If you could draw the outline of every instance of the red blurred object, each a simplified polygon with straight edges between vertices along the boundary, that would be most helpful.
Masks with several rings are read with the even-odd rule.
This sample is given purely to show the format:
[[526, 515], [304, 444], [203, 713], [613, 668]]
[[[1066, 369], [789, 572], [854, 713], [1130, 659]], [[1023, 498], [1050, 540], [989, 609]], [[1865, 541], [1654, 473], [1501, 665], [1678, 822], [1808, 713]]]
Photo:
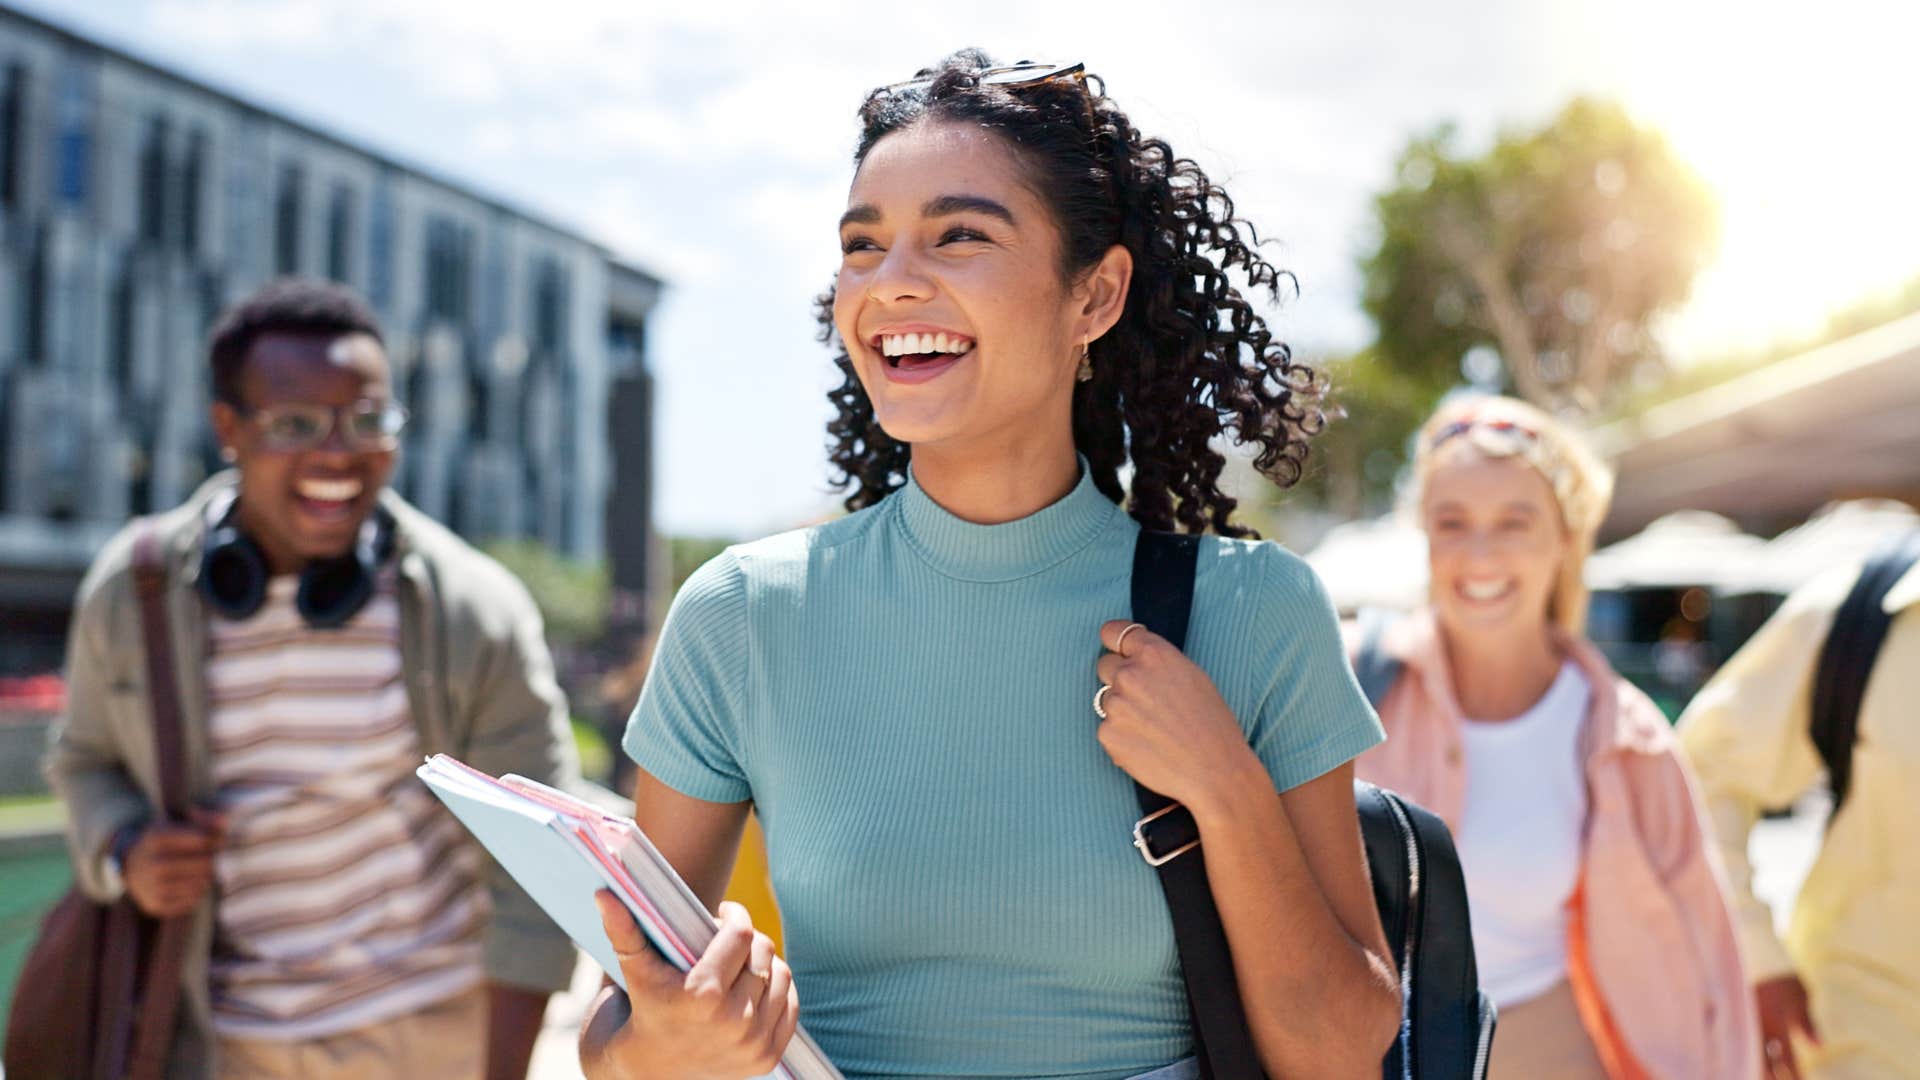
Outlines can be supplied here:
[[66, 706], [66, 687], [64, 679], [56, 672], [37, 675], [20, 677], [0, 677], [0, 712], [61, 712]]

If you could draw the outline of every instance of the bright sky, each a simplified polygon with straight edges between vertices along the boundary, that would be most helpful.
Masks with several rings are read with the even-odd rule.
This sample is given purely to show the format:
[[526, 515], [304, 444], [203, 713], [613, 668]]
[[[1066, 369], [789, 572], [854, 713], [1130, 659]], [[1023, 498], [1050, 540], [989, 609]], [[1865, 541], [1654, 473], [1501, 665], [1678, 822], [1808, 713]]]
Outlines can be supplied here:
[[823, 428], [831, 363], [814, 340], [810, 301], [831, 279], [860, 97], [967, 43], [1004, 57], [1087, 62], [1145, 132], [1164, 136], [1222, 180], [1303, 285], [1279, 324], [1303, 355], [1364, 344], [1370, 329], [1357, 304], [1356, 254], [1366, 246], [1369, 201], [1408, 135], [1449, 119], [1480, 141], [1502, 125], [1537, 123], [1578, 91], [1611, 95], [1667, 134], [1722, 198], [1722, 254], [1666, 337], [1680, 361], [1816, 327], [1828, 311], [1920, 273], [1920, 140], [1910, 136], [1912, 42], [1920, 39], [1920, 7], [1873, 0], [1825, 0], [1820, 4], [1691, 0], [1374, 0], [1056, 5], [988, 0], [963, 5], [545, 0], [8, 0], [34, 12], [570, 223], [670, 279], [649, 356], [660, 382], [659, 523], [666, 532], [746, 536], [791, 526], [828, 508]]

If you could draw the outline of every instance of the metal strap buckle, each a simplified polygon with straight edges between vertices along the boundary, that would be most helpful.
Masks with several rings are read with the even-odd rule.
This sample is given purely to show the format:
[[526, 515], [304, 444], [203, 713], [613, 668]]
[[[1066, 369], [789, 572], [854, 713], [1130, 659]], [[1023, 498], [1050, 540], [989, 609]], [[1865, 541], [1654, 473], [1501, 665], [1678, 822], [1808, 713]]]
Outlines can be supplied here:
[[1158, 867], [1199, 846], [1200, 841], [1197, 837], [1193, 840], [1164, 855], [1155, 854], [1143, 829], [1152, 822], [1180, 808], [1183, 804], [1173, 803], [1138, 820], [1132, 829], [1133, 843], [1147, 864], [1154, 867]]

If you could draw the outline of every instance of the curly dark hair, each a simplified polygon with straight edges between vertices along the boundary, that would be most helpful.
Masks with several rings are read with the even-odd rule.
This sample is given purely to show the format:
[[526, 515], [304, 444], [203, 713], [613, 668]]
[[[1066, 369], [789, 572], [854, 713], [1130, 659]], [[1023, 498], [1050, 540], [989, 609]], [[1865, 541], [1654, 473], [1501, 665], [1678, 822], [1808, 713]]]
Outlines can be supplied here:
[[271, 280], [222, 314], [210, 334], [209, 359], [214, 400], [239, 408], [245, 407], [241, 387], [241, 373], [250, 349], [259, 338], [270, 333], [335, 337], [362, 333], [382, 342], [383, 336], [376, 316], [366, 302], [345, 285], [313, 278], [285, 277]]
[[[1234, 270], [1278, 300], [1282, 283], [1294, 280], [1260, 256], [1254, 226], [1235, 215], [1232, 199], [1190, 159], [1177, 157], [1165, 140], [1141, 136], [1095, 76], [1062, 77], [1024, 86], [996, 86], [979, 75], [996, 64], [978, 49], [966, 49], [919, 73], [914, 84], [873, 91], [861, 106], [856, 168], [884, 136], [921, 121], [971, 123], [999, 134], [1012, 148], [1062, 233], [1060, 277], [1071, 283], [1089, 271], [1115, 243], [1127, 247], [1135, 267], [1120, 322], [1091, 345], [1093, 378], [1074, 389], [1073, 436], [1099, 490], [1116, 503], [1128, 502], [1118, 474], [1129, 458], [1133, 467], [1129, 513], [1147, 528], [1254, 536], [1230, 520], [1237, 503], [1217, 486], [1226, 458], [1210, 443], [1224, 433], [1259, 447], [1254, 467], [1284, 488], [1300, 479], [1311, 439], [1325, 424], [1323, 379], [1293, 357], [1228, 277]], [[829, 424], [830, 458], [849, 512], [873, 505], [904, 483], [910, 448], [884, 432], [833, 322], [833, 289], [816, 300], [821, 341], [834, 349], [844, 381], [828, 394], [839, 414]]]

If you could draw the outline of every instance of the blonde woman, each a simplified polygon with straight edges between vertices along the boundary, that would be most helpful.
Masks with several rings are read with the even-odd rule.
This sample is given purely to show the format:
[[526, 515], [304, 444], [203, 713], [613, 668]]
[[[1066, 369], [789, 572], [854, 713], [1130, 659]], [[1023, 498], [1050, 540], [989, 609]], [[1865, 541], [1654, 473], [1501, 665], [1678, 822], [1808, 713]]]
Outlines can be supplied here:
[[1482, 396], [1443, 406], [1418, 435], [1415, 508], [1429, 540], [1430, 594], [1428, 608], [1391, 626], [1366, 648], [1398, 664], [1378, 704], [1388, 741], [1357, 760], [1358, 776], [1395, 789], [1437, 812], [1454, 832], [1466, 876], [1481, 983], [1501, 1010], [1491, 1075], [1532, 1080], [1742, 1077], [1758, 1076], [1755, 1028], [1719, 869], [1707, 841], [1695, 788], [1663, 714], [1615, 672], [1581, 633], [1588, 602], [1581, 571], [1611, 497], [1611, 475], [1568, 429], [1523, 402]]

